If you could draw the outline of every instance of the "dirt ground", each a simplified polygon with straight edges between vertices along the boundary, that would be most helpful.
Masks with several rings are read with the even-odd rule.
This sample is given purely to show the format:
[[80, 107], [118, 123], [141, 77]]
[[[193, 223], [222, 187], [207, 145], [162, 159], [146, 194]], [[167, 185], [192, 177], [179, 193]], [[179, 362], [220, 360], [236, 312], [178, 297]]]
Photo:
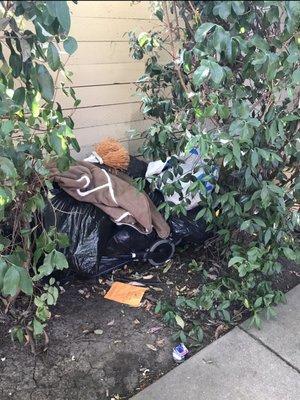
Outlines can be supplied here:
[[[137, 265], [134, 270], [116, 273], [118, 279], [130, 276], [134, 279], [142, 278], [145, 284], [153, 283], [153, 287], [146, 296], [140, 308], [133, 308], [104, 299], [103, 296], [107, 283], [95, 281], [73, 282], [64, 286], [65, 291], [60, 297], [58, 305], [52, 309], [53, 316], [48, 329], [50, 340], [47, 351], [41, 351], [34, 357], [31, 353], [29, 347], [12, 344], [8, 331], [10, 322], [0, 313], [0, 400], [88, 400], [127, 399], [176, 366], [172, 358], [172, 348], [174, 344], [170, 338], [174, 330], [167, 326], [154, 312], [156, 302], [162, 298], [174, 300], [178, 294], [185, 294], [187, 290], [192, 290], [201, 285], [201, 273], [190, 273], [188, 264], [192, 258], [190, 248], [183, 253], [177, 253], [174, 262], [168, 269]], [[286, 291], [299, 283], [299, 268], [295, 266], [288, 266], [287, 271], [279, 276], [278, 281], [280, 287]], [[218, 324], [207, 324], [202, 345], [192, 349], [192, 353], [214, 340]], [[209, 271], [212, 276], [215, 271]]]

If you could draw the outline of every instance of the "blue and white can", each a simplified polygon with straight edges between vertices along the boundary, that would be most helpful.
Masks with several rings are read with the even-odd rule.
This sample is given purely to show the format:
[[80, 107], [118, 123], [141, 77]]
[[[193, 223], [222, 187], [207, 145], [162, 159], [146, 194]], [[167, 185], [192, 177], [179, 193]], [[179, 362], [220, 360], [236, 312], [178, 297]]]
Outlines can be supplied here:
[[182, 343], [180, 343], [180, 344], [173, 348], [173, 353], [172, 353], [174, 361], [178, 363], [180, 363], [184, 361], [187, 354], [188, 354], [188, 350], [184, 344]]

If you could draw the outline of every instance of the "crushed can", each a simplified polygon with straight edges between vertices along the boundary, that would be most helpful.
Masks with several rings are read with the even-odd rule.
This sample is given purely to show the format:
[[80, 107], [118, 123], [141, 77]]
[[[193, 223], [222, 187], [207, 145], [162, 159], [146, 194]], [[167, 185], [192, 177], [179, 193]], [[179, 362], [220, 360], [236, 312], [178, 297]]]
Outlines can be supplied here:
[[180, 363], [184, 361], [187, 354], [188, 354], [188, 350], [184, 344], [182, 343], [180, 343], [180, 344], [173, 348], [173, 353], [172, 351], [173, 358], [175, 362]]

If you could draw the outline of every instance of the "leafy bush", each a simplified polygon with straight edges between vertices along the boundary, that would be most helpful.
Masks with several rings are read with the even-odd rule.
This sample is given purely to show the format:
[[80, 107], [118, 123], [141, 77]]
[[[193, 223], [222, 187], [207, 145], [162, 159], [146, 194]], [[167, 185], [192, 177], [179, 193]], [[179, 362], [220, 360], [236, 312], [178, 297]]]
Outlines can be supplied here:
[[68, 35], [70, 27], [70, 16], [67, 1], [2, 1], [0, 8], [1, 39], [0, 48], [0, 112], [1, 116], [0, 139], [0, 290], [1, 299], [8, 313], [20, 292], [28, 296], [28, 303], [35, 305], [14, 313], [20, 324], [12, 331], [22, 342], [25, 328], [28, 339], [43, 333], [46, 322], [50, 317], [49, 306], [56, 303], [59, 292], [54, 277], [45, 286], [42, 280], [56, 269], [62, 270], [68, 266], [65, 257], [57, 248], [68, 245], [68, 239], [54, 230], [47, 232], [43, 230], [42, 221], [39, 214], [45, 204], [46, 193], [52, 186], [45, 166], [50, 159], [56, 159], [61, 168], [66, 168], [71, 160], [69, 146], [79, 149], [76, 139], [72, 131], [73, 125], [71, 118], [64, 117], [60, 104], [56, 102], [57, 87], [74, 98], [74, 107], [78, 104], [73, 89], [67, 89], [64, 84], [59, 85], [62, 75], [69, 79], [69, 74], [60, 58], [63, 48], [66, 55], [75, 52], [77, 45], [76, 40]]
[[[298, 108], [300, 75], [299, 62], [299, 37], [300, 3], [296, 1], [178, 1], [174, 2], [153, 2], [154, 12], [163, 25], [163, 30], [129, 35], [133, 57], [137, 59], [147, 57], [145, 72], [138, 82], [145, 116], [153, 119], [153, 124], [144, 134], [143, 154], [148, 158], [165, 160], [167, 156], [189, 151], [193, 147], [199, 148], [206, 164], [207, 178], [216, 185], [213, 193], [206, 192], [204, 184], [191, 175], [183, 179], [190, 182], [189, 193], [201, 195], [201, 210], [196, 217], [206, 219], [209, 229], [216, 231], [222, 241], [221, 254], [221, 278], [204, 286], [200, 295], [193, 299], [193, 306], [209, 311], [211, 316], [231, 320], [230, 305], [243, 306], [252, 313], [254, 324], [260, 325], [259, 311], [265, 307], [269, 315], [274, 315], [272, 305], [284, 300], [284, 295], [273, 287], [272, 276], [283, 269], [282, 259], [295, 261], [298, 254], [293, 232], [300, 219], [295, 206], [300, 187], [299, 170], [299, 112]], [[175, 175], [167, 171], [155, 182], [166, 194], [181, 193], [182, 186], [180, 162], [171, 157]], [[161, 207], [167, 216], [172, 212], [185, 212], [189, 200], [183, 198], [179, 206], [166, 201]], [[219, 165], [219, 177], [217, 181], [209, 172], [214, 165]], [[161, 61], [163, 52], [169, 56], [167, 62]]]

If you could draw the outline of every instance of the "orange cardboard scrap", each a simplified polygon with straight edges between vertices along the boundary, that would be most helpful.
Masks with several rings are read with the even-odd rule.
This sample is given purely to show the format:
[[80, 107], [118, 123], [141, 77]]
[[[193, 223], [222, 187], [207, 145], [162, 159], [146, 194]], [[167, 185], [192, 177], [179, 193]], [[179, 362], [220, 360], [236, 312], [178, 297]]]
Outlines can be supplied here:
[[148, 289], [144, 287], [134, 286], [134, 285], [118, 282], [114, 282], [109, 290], [104, 297], [106, 299], [112, 300], [120, 303], [127, 304], [133, 307], [138, 307], [144, 294]]

